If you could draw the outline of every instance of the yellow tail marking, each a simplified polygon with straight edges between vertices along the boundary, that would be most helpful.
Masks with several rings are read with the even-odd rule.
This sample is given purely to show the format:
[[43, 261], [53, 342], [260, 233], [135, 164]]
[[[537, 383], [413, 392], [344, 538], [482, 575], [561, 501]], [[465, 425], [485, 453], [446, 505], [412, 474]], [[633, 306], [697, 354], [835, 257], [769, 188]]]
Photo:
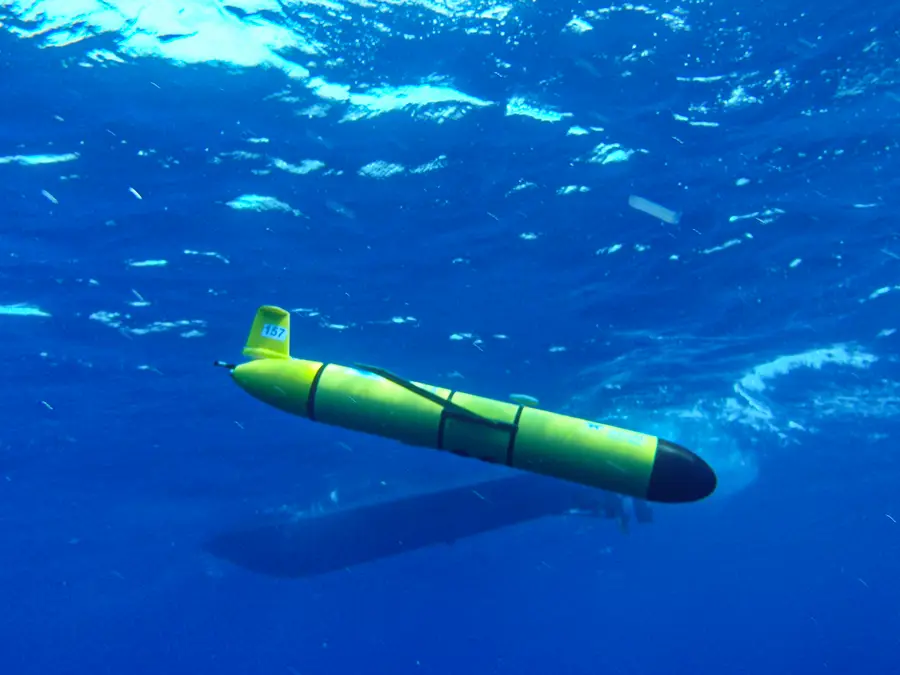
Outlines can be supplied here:
[[253, 359], [290, 359], [290, 313], [278, 307], [265, 305], [258, 309], [255, 317], [243, 351], [244, 356]]

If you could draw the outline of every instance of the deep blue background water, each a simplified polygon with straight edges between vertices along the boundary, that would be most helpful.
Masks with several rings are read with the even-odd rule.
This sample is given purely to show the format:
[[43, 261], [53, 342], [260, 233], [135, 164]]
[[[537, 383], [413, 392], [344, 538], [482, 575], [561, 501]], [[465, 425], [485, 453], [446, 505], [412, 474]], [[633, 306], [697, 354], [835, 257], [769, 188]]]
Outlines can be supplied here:
[[[878, 3], [659, 3], [605, 8], [565, 2], [521, 3], [487, 16], [488, 4], [338, 6], [150, 2], [140, 7], [73, 2], [0, 2], [0, 115], [0, 303], [6, 385], [0, 392], [0, 668], [7, 673], [429, 673], [900, 673], [900, 509], [895, 441], [900, 378], [896, 358], [898, 170], [900, 11]], [[208, 536], [273, 511], [307, 511], [464, 483], [497, 474], [485, 466], [290, 419], [249, 399], [210, 366], [214, 359], [236, 360], [257, 305], [272, 303], [295, 312], [293, 354], [320, 360], [375, 363], [417, 379], [501, 398], [516, 390], [538, 396], [545, 407], [667, 435], [698, 449], [721, 472], [721, 491], [705, 504], [656, 509], [656, 522], [624, 537], [611, 522], [555, 517], [314, 579], [285, 580], [256, 575], [203, 553]], [[458, 100], [373, 113], [363, 99], [329, 100], [316, 78], [385, 100], [391, 88], [442, 85]], [[627, 207], [635, 193], [683, 213], [677, 225], [664, 223]], [[239, 210], [227, 204], [250, 194], [272, 197], [300, 212]], [[572, 114], [550, 122], [506, 112], [517, 96], [541, 110]], [[307, 51], [265, 41], [263, 20], [312, 45]], [[357, 174], [378, 159], [407, 169], [383, 180]], [[636, 151], [621, 162], [588, 162], [597, 146]], [[302, 175], [280, 169], [275, 159], [297, 166], [309, 158], [325, 165]], [[178, 34], [195, 34], [204, 54], [182, 49]], [[594, 27], [582, 34], [565, 27], [575, 16]], [[440, 169], [410, 171], [441, 157]], [[97, 61], [93, 49], [121, 60]], [[591, 190], [557, 195], [567, 185]]]

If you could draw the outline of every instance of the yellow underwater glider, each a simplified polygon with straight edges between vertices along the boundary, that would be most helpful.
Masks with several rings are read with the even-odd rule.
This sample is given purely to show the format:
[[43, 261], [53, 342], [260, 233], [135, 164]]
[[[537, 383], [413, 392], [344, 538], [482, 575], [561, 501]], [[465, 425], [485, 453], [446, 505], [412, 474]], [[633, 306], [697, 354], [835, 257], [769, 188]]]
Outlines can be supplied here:
[[710, 466], [694, 453], [673, 442], [650, 435], [539, 409], [530, 405], [505, 402], [407, 380], [381, 368], [357, 364], [351, 367], [290, 357], [290, 312], [274, 306], [262, 306], [258, 310], [242, 354], [252, 360], [237, 365], [215, 362], [229, 370], [235, 382], [250, 395], [278, 409], [317, 422], [389, 438], [414, 446], [432, 448], [656, 502], [671, 503], [697, 502], [713, 493], [718, 479]]

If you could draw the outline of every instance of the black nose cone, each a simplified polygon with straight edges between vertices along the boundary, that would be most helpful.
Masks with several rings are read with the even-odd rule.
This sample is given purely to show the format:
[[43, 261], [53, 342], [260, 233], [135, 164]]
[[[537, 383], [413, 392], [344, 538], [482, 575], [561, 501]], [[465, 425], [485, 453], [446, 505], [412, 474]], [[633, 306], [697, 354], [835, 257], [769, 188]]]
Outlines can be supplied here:
[[659, 439], [655, 458], [648, 486], [647, 497], [649, 501], [668, 503], [682, 503], [698, 501], [713, 493], [717, 485], [717, 477], [714, 471], [703, 459], [680, 445], [663, 439]]

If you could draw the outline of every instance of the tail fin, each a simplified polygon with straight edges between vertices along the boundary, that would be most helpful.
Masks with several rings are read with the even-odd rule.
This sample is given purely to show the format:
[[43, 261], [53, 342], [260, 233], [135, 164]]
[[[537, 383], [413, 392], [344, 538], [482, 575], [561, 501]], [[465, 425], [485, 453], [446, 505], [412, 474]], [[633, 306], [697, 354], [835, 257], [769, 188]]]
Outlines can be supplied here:
[[257, 311], [243, 351], [244, 356], [254, 359], [290, 359], [290, 312], [275, 306], [261, 306]]

